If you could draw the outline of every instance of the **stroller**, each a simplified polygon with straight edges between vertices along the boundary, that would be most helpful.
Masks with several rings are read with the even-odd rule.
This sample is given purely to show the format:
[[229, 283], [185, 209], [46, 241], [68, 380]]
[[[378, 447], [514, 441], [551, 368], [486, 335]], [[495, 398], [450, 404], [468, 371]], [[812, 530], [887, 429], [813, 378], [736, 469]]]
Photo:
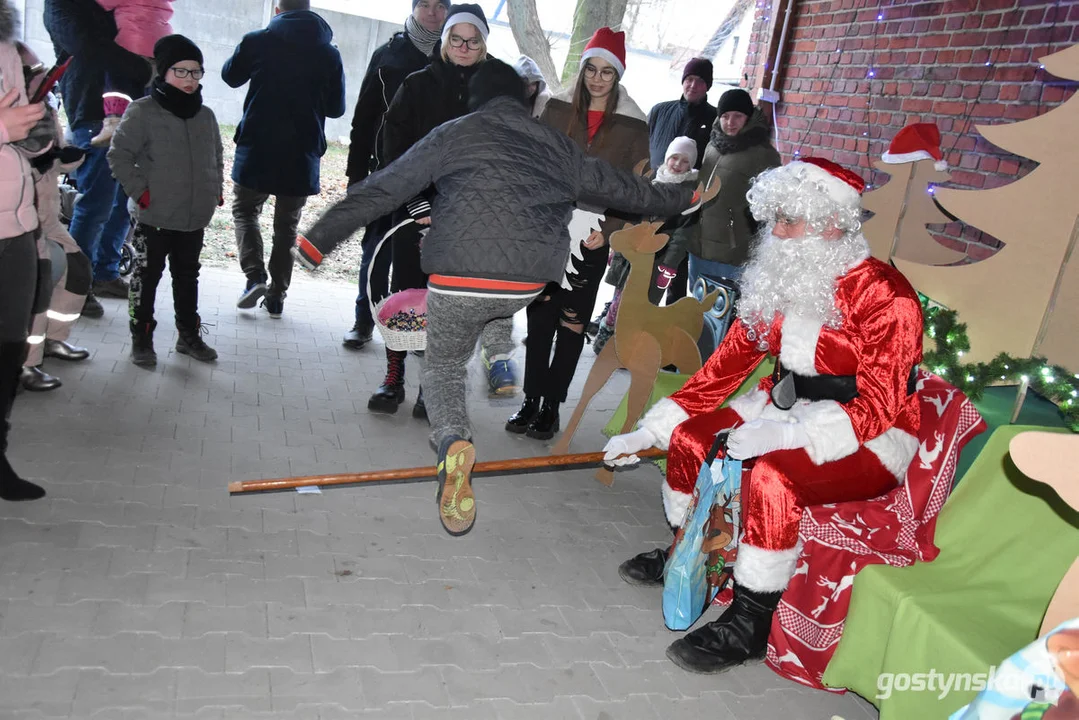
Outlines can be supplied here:
[[[70, 224], [75, 204], [81, 196], [76, 187], [73, 180], [70, 176], [65, 176], [60, 179], [59, 187], [61, 200], [60, 207], [60, 220], [66, 226]], [[121, 277], [126, 277], [133, 271], [134, 249], [132, 243], [132, 239], [134, 231], [134, 222], [132, 221], [129, 226], [128, 232], [121, 250], [118, 270]]]

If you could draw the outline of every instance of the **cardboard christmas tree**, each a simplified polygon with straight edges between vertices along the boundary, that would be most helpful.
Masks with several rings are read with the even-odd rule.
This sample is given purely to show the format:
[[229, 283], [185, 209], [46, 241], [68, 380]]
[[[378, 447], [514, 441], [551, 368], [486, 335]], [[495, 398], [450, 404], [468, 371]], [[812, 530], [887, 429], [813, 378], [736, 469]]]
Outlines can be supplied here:
[[[1000, 147], [1038, 162], [1039, 166], [1018, 181], [999, 188], [976, 191], [938, 189], [935, 194], [941, 206], [961, 220], [1001, 240], [1005, 245], [997, 254], [978, 263], [951, 267], [929, 267], [896, 258], [895, 264], [922, 294], [958, 313], [960, 320], [967, 325], [971, 348], [965, 360], [987, 361], [1003, 351], [1015, 357], [1045, 356], [1050, 363], [1073, 369], [1079, 368], [1079, 263], [1072, 258], [1079, 229], [1079, 143], [1075, 130], [1079, 125], [1079, 94], [1062, 105], [1036, 118], [1011, 124], [977, 127], [982, 136]], [[1041, 59], [1046, 70], [1059, 77], [1079, 81], [1079, 44]]]
[[940, 245], [925, 227], [930, 224], [945, 224], [952, 221], [937, 208], [930, 188], [951, 179], [940, 148], [940, 133], [935, 124], [917, 123], [904, 128], [897, 133], [889, 149], [873, 167], [891, 176], [890, 181], [864, 195], [863, 207], [875, 214], [862, 227], [874, 257], [886, 262], [894, 257], [926, 265], [944, 265], [959, 262], [965, 258], [965, 254]]

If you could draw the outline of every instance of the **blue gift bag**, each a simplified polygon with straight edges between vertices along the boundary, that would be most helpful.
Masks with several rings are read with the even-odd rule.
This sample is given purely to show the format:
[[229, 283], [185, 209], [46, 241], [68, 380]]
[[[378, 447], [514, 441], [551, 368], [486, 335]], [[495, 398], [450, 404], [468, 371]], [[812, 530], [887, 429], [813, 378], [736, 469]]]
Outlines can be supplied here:
[[694, 624], [714, 598], [717, 588], [709, 586], [706, 577], [708, 553], [702, 551], [705, 529], [714, 504], [725, 503], [740, 491], [742, 461], [728, 459], [714, 460], [719, 446], [725, 439], [725, 434], [720, 436], [701, 468], [685, 520], [676, 537], [674, 550], [664, 570], [663, 612], [665, 623], [670, 630], [685, 630]]

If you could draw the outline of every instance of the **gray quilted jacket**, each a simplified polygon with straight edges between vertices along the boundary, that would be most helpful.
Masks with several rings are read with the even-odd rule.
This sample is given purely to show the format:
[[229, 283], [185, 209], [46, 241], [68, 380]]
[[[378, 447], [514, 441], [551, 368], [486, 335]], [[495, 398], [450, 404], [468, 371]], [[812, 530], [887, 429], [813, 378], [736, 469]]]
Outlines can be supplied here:
[[113, 173], [134, 205], [146, 190], [150, 191], [149, 205], [146, 209], [136, 208], [132, 212], [138, 222], [154, 227], [178, 231], [199, 231], [209, 224], [223, 192], [223, 152], [219, 128], [213, 112], [204, 105], [192, 119], [180, 119], [149, 96], [131, 103], [114, 135], [107, 159]]
[[532, 282], [561, 280], [570, 246], [567, 226], [576, 200], [633, 213], [665, 216], [677, 214], [691, 205], [693, 191], [679, 186], [654, 186], [643, 178], [616, 169], [604, 161], [588, 157], [567, 135], [531, 119], [528, 110], [512, 98], [497, 97], [472, 113], [439, 126], [392, 164], [357, 184], [307, 232], [306, 238], [325, 255], [359, 228], [388, 213], [433, 183], [436, 188], [430, 231], [423, 240], [421, 260], [424, 273]]

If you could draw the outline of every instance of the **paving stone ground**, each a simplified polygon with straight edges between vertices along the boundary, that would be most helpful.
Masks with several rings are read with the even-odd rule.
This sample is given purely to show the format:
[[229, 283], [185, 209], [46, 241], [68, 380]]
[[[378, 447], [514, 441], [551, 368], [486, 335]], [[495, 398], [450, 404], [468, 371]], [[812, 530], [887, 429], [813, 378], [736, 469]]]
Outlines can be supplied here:
[[[61, 390], [18, 397], [10, 457], [18, 468], [47, 487], [48, 498], [35, 503], [0, 503], [0, 719], [45, 718], [300, 718], [627, 720], [654, 718], [865, 720], [878, 716], [862, 699], [807, 690], [757, 665], [714, 677], [687, 675], [664, 659], [664, 648], [677, 636], [663, 627], [659, 590], [628, 587], [616, 576], [618, 562], [667, 538], [659, 494], [660, 474], [652, 466], [619, 473], [612, 489], [597, 484], [587, 470], [477, 479], [478, 521], [473, 533], [455, 540], [440, 529], [432, 482], [329, 489], [322, 494], [227, 494], [229, 481], [433, 464], [424, 426], [410, 415], [418, 378], [415, 361], [408, 367], [408, 404], [395, 416], [375, 416], [365, 406], [385, 367], [381, 344], [353, 353], [339, 344], [351, 321], [352, 288], [297, 277], [281, 320], [233, 307], [242, 281], [239, 272], [203, 272], [201, 306], [220, 360], [207, 366], [175, 353], [167, 282], [159, 291], [158, 368], [151, 373], [130, 364], [124, 302], [104, 299], [106, 318], [79, 321], [73, 340], [94, 350], [92, 359], [74, 366], [50, 359], [46, 367], [64, 379]], [[549, 445], [506, 434], [501, 426], [518, 401], [488, 399], [478, 359], [473, 361], [469, 404], [480, 461], [543, 454]], [[620, 375], [596, 400], [573, 445], [579, 451], [602, 448], [601, 430], [629, 381]], [[587, 348], [565, 414], [571, 411], [593, 356]]]

